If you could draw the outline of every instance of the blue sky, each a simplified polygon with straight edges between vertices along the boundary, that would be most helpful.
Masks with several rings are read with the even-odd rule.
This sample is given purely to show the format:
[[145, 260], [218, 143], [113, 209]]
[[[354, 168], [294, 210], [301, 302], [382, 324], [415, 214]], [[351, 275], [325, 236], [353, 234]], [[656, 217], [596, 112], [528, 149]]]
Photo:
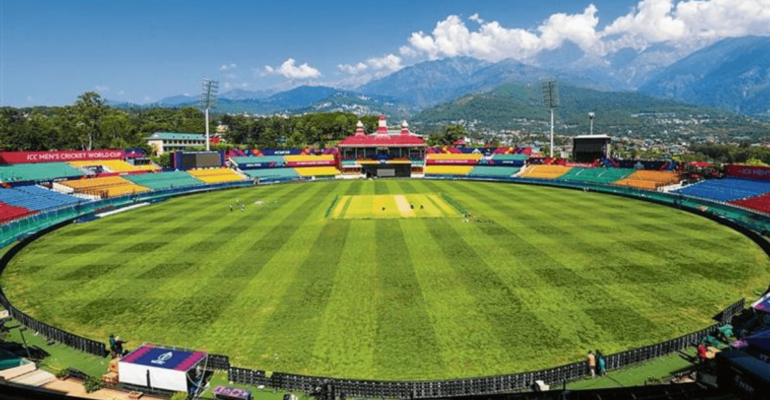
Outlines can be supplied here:
[[[361, 1], [117, 1], [70, 0], [66, 1], [0, 0], [0, 105], [20, 106], [69, 104], [85, 91], [98, 90], [105, 98], [143, 103], [182, 93], [197, 94], [202, 76], [221, 80], [221, 92], [236, 88], [255, 90], [308, 83], [350, 86], [421, 61], [455, 55], [467, 55], [494, 61], [508, 56], [526, 60], [544, 49], [558, 48], [565, 39], [576, 41], [584, 51], [608, 52], [619, 46], [639, 46], [638, 42], [665, 41], [685, 37], [680, 25], [704, 18], [680, 12], [683, 23], [678, 25], [673, 0], [615, 1], [512, 1], [458, 0], [365, 2]], [[657, 13], [651, 24], [663, 23], [653, 31], [644, 16]], [[710, 0], [706, 3], [720, 3], [728, 0]]]

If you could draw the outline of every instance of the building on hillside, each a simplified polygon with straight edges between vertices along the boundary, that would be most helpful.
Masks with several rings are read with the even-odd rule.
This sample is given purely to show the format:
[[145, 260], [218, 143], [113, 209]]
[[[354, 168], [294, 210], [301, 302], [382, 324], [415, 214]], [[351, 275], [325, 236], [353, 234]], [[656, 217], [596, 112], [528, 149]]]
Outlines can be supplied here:
[[377, 132], [367, 135], [360, 120], [356, 125], [356, 130], [355, 134], [344, 139], [338, 145], [341, 162], [340, 168], [343, 173], [363, 174], [369, 177], [410, 177], [412, 172], [422, 174], [427, 146], [422, 137], [410, 132], [406, 120], [402, 123], [399, 130], [389, 130], [384, 116], [380, 116]]
[[155, 132], [146, 139], [150, 146], [157, 155], [162, 155], [163, 153], [189, 149], [192, 147], [198, 147], [205, 146], [205, 134], [184, 133], [162, 132]]

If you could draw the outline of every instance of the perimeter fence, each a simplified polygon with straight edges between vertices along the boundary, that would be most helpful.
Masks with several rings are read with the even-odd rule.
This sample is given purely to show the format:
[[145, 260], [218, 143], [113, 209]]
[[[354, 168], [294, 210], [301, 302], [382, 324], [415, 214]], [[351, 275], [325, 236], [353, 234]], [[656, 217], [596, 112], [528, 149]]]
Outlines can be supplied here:
[[[322, 390], [332, 391], [334, 397], [422, 398], [449, 397], [519, 391], [529, 389], [538, 381], [551, 385], [557, 385], [584, 378], [590, 375], [586, 362], [576, 362], [556, 367], [532, 372], [488, 377], [448, 380], [414, 381], [383, 381], [342, 379], [278, 373], [234, 367], [228, 368], [228, 380], [236, 383], [254, 386], [265, 386], [285, 390], [310, 393]], [[686, 349], [701, 342], [707, 335], [715, 333], [721, 324], [729, 321], [742, 310], [745, 304], [745, 299], [741, 299], [720, 312], [723, 321], [701, 330], [659, 343], [606, 356], [606, 370], [616, 370]]]

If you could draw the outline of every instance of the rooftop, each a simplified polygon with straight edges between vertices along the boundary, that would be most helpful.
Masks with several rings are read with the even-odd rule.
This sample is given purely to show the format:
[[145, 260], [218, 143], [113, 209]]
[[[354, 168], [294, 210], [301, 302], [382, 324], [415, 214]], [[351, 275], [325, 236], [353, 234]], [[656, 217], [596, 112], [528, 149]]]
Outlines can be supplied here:
[[610, 139], [611, 137], [607, 135], [577, 135], [579, 136], [575, 136], [574, 139]]
[[189, 133], [162, 132], [154, 132], [151, 136], [147, 137], [147, 140], [198, 140], [205, 141], [205, 137], [203, 134]]

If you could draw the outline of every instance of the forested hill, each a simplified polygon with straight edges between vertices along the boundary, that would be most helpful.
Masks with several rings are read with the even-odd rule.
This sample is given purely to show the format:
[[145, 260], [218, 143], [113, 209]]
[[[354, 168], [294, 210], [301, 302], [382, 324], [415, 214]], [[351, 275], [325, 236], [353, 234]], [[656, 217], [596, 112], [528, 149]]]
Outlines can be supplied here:
[[[693, 106], [672, 100], [655, 98], [638, 92], [608, 92], [563, 85], [559, 87], [561, 105], [556, 110], [556, 123], [560, 134], [588, 134], [588, 112], [596, 112], [594, 132], [615, 135], [633, 134], [642, 136], [674, 128], [674, 126], [690, 125], [689, 133], [715, 134], [736, 132], [732, 129], [739, 126], [746, 132], [759, 134], [761, 130], [767, 131], [769, 124], [718, 109]], [[434, 127], [462, 121], [478, 130], [505, 130], [518, 129], [536, 132], [547, 130], [550, 111], [544, 107], [540, 85], [505, 84], [490, 91], [475, 93], [424, 110], [412, 118], [414, 122], [429, 130]], [[698, 121], [689, 124], [686, 120]]]

